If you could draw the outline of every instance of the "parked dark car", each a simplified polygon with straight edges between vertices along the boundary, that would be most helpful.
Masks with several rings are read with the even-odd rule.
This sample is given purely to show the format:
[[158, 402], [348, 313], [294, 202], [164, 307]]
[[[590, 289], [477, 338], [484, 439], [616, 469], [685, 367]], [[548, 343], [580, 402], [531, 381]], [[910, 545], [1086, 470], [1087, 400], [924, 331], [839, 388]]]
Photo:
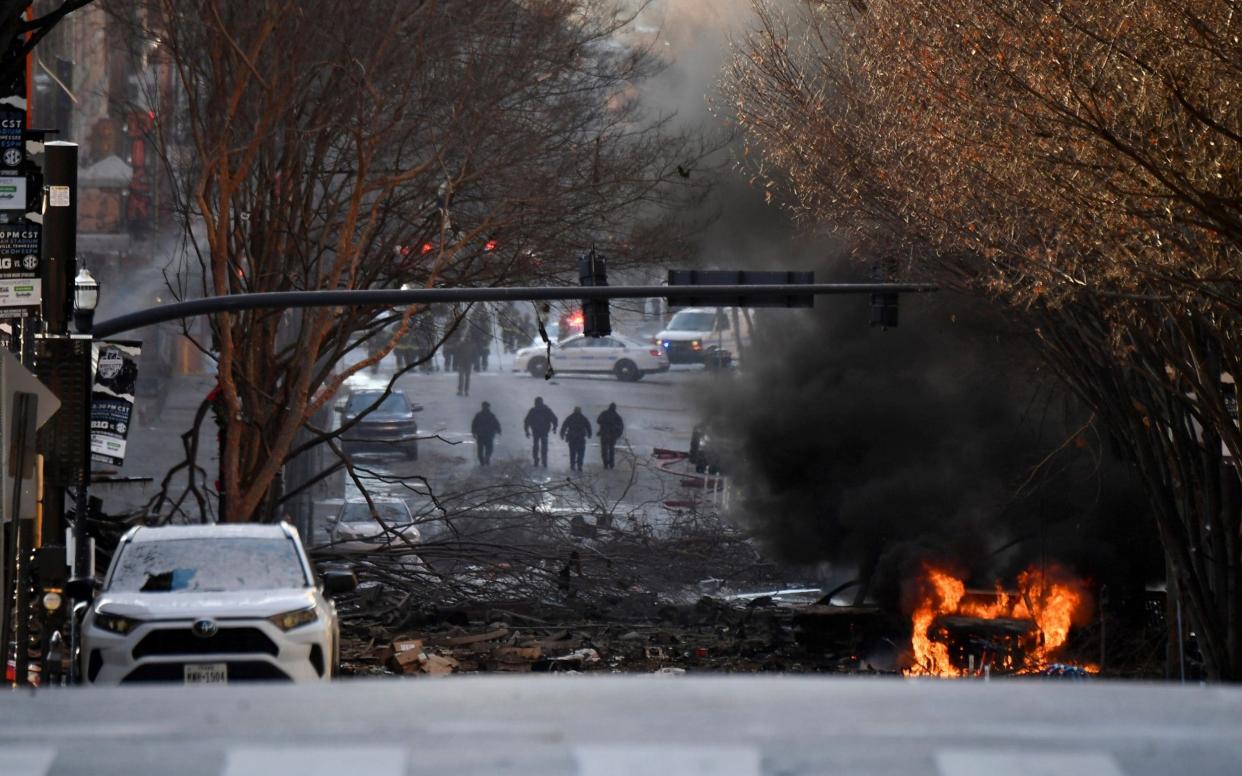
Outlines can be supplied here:
[[350, 426], [341, 436], [344, 451], [350, 455], [360, 452], [392, 452], [401, 454], [410, 460], [417, 460], [418, 454], [417, 432], [418, 428], [414, 415], [422, 410], [421, 406], [410, 402], [402, 391], [392, 391], [387, 394], [381, 389], [353, 390], [338, 408], [341, 415], [341, 426]]

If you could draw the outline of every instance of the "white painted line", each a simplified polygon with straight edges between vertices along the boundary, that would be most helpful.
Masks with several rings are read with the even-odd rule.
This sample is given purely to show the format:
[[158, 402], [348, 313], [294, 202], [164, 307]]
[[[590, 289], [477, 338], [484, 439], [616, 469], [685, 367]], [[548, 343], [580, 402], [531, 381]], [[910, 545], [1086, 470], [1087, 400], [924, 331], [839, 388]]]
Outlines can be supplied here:
[[580, 776], [761, 776], [760, 755], [758, 748], [731, 746], [658, 746], [636, 745], [607, 745], [578, 747], [573, 751]]
[[48, 771], [56, 755], [56, 750], [52, 748], [40, 748], [24, 747], [10, 748], [6, 747], [0, 754], [0, 773], [4, 776], [44, 776]]
[[306, 747], [298, 746], [274, 747], [235, 747], [228, 750], [222, 776], [336, 776], [353, 773], [366, 774], [370, 776], [403, 776], [406, 772], [407, 750], [401, 747], [360, 746]]
[[1046, 752], [1007, 750], [944, 750], [936, 753], [936, 760], [941, 776], [994, 776], [1001, 773], [1007, 776], [1124, 776], [1111, 754], [1101, 752]]

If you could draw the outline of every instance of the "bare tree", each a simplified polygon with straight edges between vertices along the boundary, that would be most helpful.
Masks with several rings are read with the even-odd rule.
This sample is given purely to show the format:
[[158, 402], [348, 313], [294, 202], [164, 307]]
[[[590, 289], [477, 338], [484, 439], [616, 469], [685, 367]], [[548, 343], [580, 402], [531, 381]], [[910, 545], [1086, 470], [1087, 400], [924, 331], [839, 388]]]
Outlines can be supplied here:
[[[158, 43], [158, 55], [172, 63], [184, 94], [158, 122], [161, 148], [176, 184], [193, 250], [181, 275], [181, 294], [227, 294], [306, 289], [502, 284], [563, 274], [577, 254], [598, 242], [621, 264], [647, 256], [638, 216], [651, 214], [681, 186], [674, 168], [695, 151], [687, 138], [672, 136], [661, 117], [644, 117], [628, 94], [652, 66], [645, 51], [616, 44], [629, 18], [606, 1], [518, 2], [511, 0], [343, 0], [234, 2], [229, 0], [152, 0], [135, 38]], [[427, 309], [413, 307], [398, 312], [345, 308], [219, 314], [212, 319], [212, 341], [201, 346], [216, 356], [225, 415], [222, 473], [226, 520], [262, 518], [276, 478], [294, 446], [295, 435], [353, 374], [386, 355]], [[340, 369], [343, 354], [367, 341], [379, 343], [362, 362]]]
[[9, 84], [22, 72], [25, 59], [52, 29], [71, 13], [90, 4], [94, 0], [59, 0], [55, 2], [32, 3], [28, 0], [9, 0], [0, 7], [0, 51], [5, 53], [0, 65], [0, 83]]
[[1236, 7], [1222, 0], [1140, 0], [1123, 4], [991, 0], [805, 4], [789, 14], [761, 0], [758, 24], [727, 78], [737, 115], [761, 151], [761, 177], [807, 220], [850, 229], [864, 256], [910, 255], [953, 281], [1003, 300], [1036, 327], [1058, 372], [1092, 407], [1141, 472], [1168, 559], [1170, 581], [1184, 598], [1211, 677], [1242, 679], [1242, 435], [1237, 424], [1242, 250], [1242, 118], [1236, 98], [1242, 79]]

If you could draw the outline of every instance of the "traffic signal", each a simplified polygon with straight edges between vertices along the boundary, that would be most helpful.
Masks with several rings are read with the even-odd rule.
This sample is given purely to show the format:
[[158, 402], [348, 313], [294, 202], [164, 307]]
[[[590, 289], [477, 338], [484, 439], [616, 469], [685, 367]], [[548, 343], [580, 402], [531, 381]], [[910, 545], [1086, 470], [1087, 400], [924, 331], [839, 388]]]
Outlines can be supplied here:
[[[583, 324], [583, 335], [593, 337], [603, 337], [611, 334], [609, 307], [608, 299], [582, 300]], [[586, 287], [607, 287], [606, 260], [593, 249], [578, 259], [579, 267], [580, 285]]]
[[[814, 272], [786, 271], [689, 270], [668, 270], [668, 286], [752, 285], [759, 287], [767, 285], [805, 285], [814, 283]], [[809, 294], [794, 294], [786, 296], [754, 296], [742, 295], [730, 297], [713, 296], [709, 297], [689, 297], [667, 298], [669, 308], [714, 306], [729, 307], [776, 307], [797, 308], [813, 306], [813, 296]]]
[[899, 319], [898, 294], [891, 292], [878, 292], [871, 295], [871, 316], [870, 323], [872, 327], [879, 327], [886, 330], [897, 327]]

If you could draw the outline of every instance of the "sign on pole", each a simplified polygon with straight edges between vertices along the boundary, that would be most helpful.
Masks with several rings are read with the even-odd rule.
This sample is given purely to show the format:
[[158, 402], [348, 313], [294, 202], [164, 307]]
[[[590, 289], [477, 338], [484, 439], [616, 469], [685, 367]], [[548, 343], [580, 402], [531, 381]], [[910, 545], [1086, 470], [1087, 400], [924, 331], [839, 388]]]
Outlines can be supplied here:
[[0, 319], [25, 317], [38, 312], [42, 299], [39, 258], [42, 225], [29, 217], [41, 210], [42, 182], [39, 165], [28, 156], [30, 152], [38, 153], [39, 145], [28, 145], [31, 135], [28, 127], [27, 58], [19, 53], [24, 43], [24, 36], [17, 35], [8, 56], [21, 63], [12, 82], [0, 85]]
[[95, 360], [96, 364], [90, 411], [90, 452], [94, 461], [120, 466], [124, 461], [128, 431], [131, 424], [134, 402], [134, 392], [141, 349], [141, 342], [136, 341], [96, 342]]
[[22, 488], [19, 518], [32, 518], [36, 509], [35, 486], [33, 477], [24, 471], [20, 476], [9, 470], [12, 457], [13, 421], [10, 410], [13, 405], [13, 396], [20, 392], [34, 395], [37, 400], [36, 427], [43, 427], [59, 409], [60, 403], [56, 396], [45, 386], [8, 351], [0, 347], [0, 502], [2, 506], [3, 522], [12, 518], [9, 513], [14, 488]]

